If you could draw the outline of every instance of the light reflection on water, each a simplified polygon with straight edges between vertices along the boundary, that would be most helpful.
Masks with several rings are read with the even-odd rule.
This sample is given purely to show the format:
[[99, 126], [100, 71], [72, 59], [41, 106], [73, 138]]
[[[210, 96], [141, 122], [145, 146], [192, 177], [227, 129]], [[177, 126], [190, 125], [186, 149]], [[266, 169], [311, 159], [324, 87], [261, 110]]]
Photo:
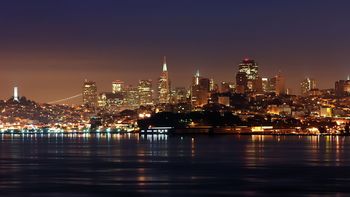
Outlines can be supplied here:
[[47, 135], [35, 134], [15, 135], [0, 135], [0, 186], [1, 196], [22, 196], [31, 194], [35, 196], [114, 196], [118, 194], [138, 195], [188, 195], [193, 196], [214, 195], [259, 195], [266, 196], [297, 195], [310, 196], [322, 194], [343, 196], [350, 192], [350, 137], [340, 136], [276, 136], [262, 135], [244, 136], [234, 135], [212, 136], [169, 136], [165, 135], [143, 136], [128, 134], [55, 134]]

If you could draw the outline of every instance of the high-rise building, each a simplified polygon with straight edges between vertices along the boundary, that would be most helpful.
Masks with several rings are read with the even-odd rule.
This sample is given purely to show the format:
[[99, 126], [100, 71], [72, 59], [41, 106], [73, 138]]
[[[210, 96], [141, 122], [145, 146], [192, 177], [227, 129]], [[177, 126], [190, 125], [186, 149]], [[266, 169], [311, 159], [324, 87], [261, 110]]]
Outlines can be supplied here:
[[120, 80], [116, 80], [112, 82], [112, 92], [115, 93], [119, 93], [124, 91], [124, 82]]
[[245, 59], [238, 65], [239, 69], [237, 75], [236, 74], [237, 93], [254, 92], [262, 92], [262, 83], [261, 79], [258, 74], [258, 64], [253, 60], [249, 59]]
[[258, 78], [258, 64], [253, 60], [248, 59], [244, 59], [239, 65], [239, 72], [244, 73], [246, 73], [246, 76], [248, 80], [254, 80]]
[[244, 94], [248, 89], [247, 87], [248, 81], [246, 74], [242, 72], [238, 72], [236, 75], [236, 93], [240, 94]]
[[272, 92], [274, 91], [272, 87], [271, 86], [271, 79], [266, 77], [264, 78], [262, 78], [262, 88], [263, 92], [267, 93]]
[[141, 106], [149, 105], [153, 105], [153, 93], [152, 84], [152, 80], [148, 79], [150, 80], [140, 80], [138, 86], [139, 102]]
[[336, 96], [349, 96], [350, 94], [350, 77], [348, 76], [347, 80], [340, 80], [335, 82], [335, 92]]
[[158, 100], [160, 104], [165, 104], [169, 103], [170, 99], [170, 84], [167, 67], [166, 58], [164, 55], [163, 66], [163, 67], [161, 75], [159, 79], [158, 86]]
[[200, 76], [199, 70], [198, 69], [196, 73], [193, 77], [191, 88], [191, 102], [192, 106], [197, 107], [201, 107], [207, 104], [208, 104], [209, 99], [210, 95], [210, 79], [206, 78]]
[[97, 107], [97, 89], [96, 82], [90, 81], [85, 80], [84, 84], [83, 85], [83, 104], [88, 107], [90, 108], [94, 108]]
[[124, 103], [126, 109], [135, 109], [139, 107], [139, 96], [138, 87], [134, 87], [130, 85], [126, 87], [126, 93]]
[[310, 91], [314, 89], [316, 89], [316, 82], [315, 80], [308, 77], [306, 78], [302, 81], [300, 85], [301, 85], [301, 94], [303, 95], [307, 95], [309, 92]]
[[285, 81], [285, 79], [281, 72], [279, 72], [275, 77], [271, 78], [271, 87], [275, 88], [274, 89], [275, 94], [276, 92], [276, 95], [285, 94], [286, 94]]

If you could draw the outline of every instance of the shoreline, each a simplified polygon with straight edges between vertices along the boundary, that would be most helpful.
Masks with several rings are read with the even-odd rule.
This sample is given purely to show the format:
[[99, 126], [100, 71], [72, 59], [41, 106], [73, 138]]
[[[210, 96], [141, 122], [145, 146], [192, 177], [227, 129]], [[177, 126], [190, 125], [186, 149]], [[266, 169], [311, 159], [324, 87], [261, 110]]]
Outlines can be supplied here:
[[0, 136], [11, 135], [46, 135], [44, 136], [53, 135], [106, 135], [113, 135], [117, 134], [124, 135], [128, 135], [152, 136], [164, 135], [173, 136], [219, 136], [232, 135], [253, 136], [257, 136], [261, 135], [268, 136], [350, 136], [350, 134], [341, 134], [321, 133], [317, 134], [297, 133], [267, 133], [261, 132], [239, 133], [185, 133], [183, 132], [179, 133], [175, 132], [171, 133], [157, 133], [159, 134], [151, 133], [129, 132], [69, 132], [47, 133], [42, 133], [30, 132], [26, 133], [14, 132], [13, 133], [9, 132], [0, 132]]

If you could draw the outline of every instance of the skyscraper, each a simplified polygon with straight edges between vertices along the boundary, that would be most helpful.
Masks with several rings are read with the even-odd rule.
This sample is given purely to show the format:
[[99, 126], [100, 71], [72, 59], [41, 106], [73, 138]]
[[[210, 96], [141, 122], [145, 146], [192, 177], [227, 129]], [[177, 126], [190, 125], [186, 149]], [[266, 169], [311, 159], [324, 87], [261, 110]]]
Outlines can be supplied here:
[[170, 99], [170, 85], [168, 73], [166, 59], [165, 55], [163, 61], [163, 67], [162, 72], [159, 79], [158, 86], [158, 100], [160, 104], [165, 104], [169, 103]]
[[276, 95], [285, 94], [286, 92], [285, 83], [285, 79], [281, 72], [279, 72], [275, 77], [271, 78], [271, 84], [270, 84], [273, 89], [274, 87], [274, 93], [275, 91]]
[[152, 84], [152, 80], [148, 79], [150, 80], [140, 80], [138, 86], [139, 101], [141, 106], [149, 105], [153, 105], [153, 93]]
[[248, 59], [247, 58], [243, 60], [242, 61], [239, 65], [239, 72], [244, 73], [245, 73], [248, 80], [254, 80], [258, 78], [258, 65], [254, 60]]
[[244, 94], [247, 90], [248, 89], [247, 86], [248, 81], [247, 78], [246, 74], [242, 72], [238, 72], [236, 75], [236, 93], [240, 94]]
[[112, 92], [115, 93], [119, 93], [124, 91], [124, 82], [120, 80], [116, 80], [112, 82]]
[[200, 76], [199, 70], [198, 69], [196, 73], [193, 77], [191, 88], [191, 102], [192, 106], [197, 107], [201, 107], [207, 104], [208, 104], [208, 102], [210, 94], [210, 80], [209, 78], [205, 78]]
[[245, 59], [237, 66], [239, 67], [238, 72], [236, 76], [237, 91], [238, 93], [253, 92], [262, 92], [262, 83], [261, 79], [258, 74], [258, 64], [253, 60], [249, 59]]
[[301, 87], [301, 94], [303, 95], [307, 95], [309, 91], [316, 88], [316, 82], [315, 80], [308, 77], [306, 78], [300, 83]]
[[127, 86], [125, 91], [126, 91], [124, 103], [126, 109], [135, 109], [139, 107], [139, 96], [138, 87], [135, 87], [130, 85], [128, 86]]
[[348, 76], [347, 80], [340, 80], [335, 82], [335, 92], [336, 96], [349, 96], [350, 94], [350, 77]]
[[271, 81], [271, 78], [270, 78], [264, 77], [266, 78], [262, 78], [262, 88], [263, 92], [267, 93], [272, 92], [274, 92], [275, 91], [273, 85], [271, 83], [272, 79]]
[[83, 104], [88, 107], [90, 108], [94, 108], [97, 107], [97, 87], [95, 82], [91, 81], [88, 81], [86, 79], [83, 85]]

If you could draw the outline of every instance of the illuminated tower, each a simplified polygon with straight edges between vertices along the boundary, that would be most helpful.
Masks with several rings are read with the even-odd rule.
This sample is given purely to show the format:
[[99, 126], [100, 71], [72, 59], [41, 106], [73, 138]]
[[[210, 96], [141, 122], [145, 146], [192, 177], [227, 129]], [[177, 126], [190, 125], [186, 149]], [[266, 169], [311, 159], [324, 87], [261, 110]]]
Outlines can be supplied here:
[[19, 96], [18, 91], [18, 87], [14, 87], [14, 89], [13, 100], [19, 102]]
[[258, 64], [253, 60], [245, 58], [239, 65], [239, 72], [244, 73], [245, 73], [248, 80], [254, 80], [258, 78]]
[[165, 55], [164, 58], [163, 63], [163, 67], [161, 75], [159, 79], [158, 86], [158, 100], [160, 104], [164, 104], [169, 103], [170, 99], [170, 85], [168, 73], [166, 59]]
[[83, 85], [83, 104], [86, 106], [90, 108], [95, 108], [97, 105], [97, 89], [96, 82], [90, 81], [85, 80], [84, 84]]
[[153, 105], [153, 93], [152, 84], [152, 80], [148, 79], [150, 80], [140, 80], [138, 86], [139, 101], [141, 106], [152, 105]]
[[239, 68], [236, 78], [237, 89], [238, 93], [251, 92], [262, 92], [262, 81], [258, 74], [258, 64], [253, 60], [245, 58], [238, 66]]
[[115, 93], [120, 93], [124, 91], [124, 82], [120, 80], [116, 80], [112, 82], [112, 92]]
[[307, 93], [311, 90], [316, 88], [316, 81], [313, 79], [311, 79], [307, 77], [308, 78], [306, 78], [302, 81], [300, 85], [301, 85], [301, 94], [303, 95], [307, 95]]
[[199, 70], [198, 69], [196, 73], [193, 77], [191, 88], [191, 95], [190, 93], [191, 101], [191, 105], [194, 107], [201, 107], [207, 104], [210, 96], [210, 80], [209, 78], [205, 78], [200, 76]]

